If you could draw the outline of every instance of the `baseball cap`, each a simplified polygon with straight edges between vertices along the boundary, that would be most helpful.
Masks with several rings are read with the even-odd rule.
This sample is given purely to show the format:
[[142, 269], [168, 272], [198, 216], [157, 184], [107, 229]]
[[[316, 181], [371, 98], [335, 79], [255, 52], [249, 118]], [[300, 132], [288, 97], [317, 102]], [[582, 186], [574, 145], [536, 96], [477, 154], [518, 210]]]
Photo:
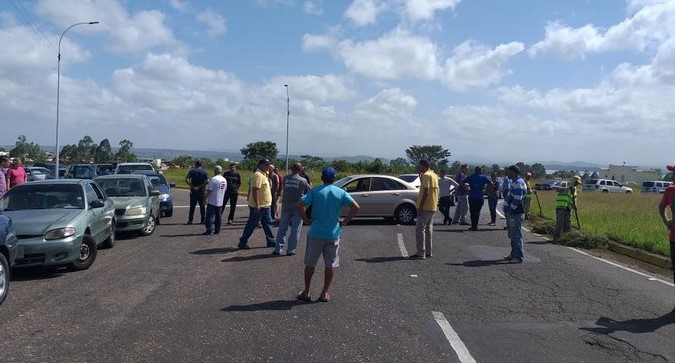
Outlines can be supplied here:
[[269, 159], [261, 159], [258, 164], [258, 166], [265, 165], [269, 165], [271, 163]]
[[215, 171], [219, 173], [222, 172], [223, 169], [222, 168], [220, 165], [216, 165], [214, 168]]
[[334, 168], [330, 167], [327, 167], [322, 170], [322, 179], [324, 179], [331, 180], [335, 178], [336, 172]]
[[666, 168], [670, 171], [675, 172], [675, 165], [667, 165]]
[[581, 177], [579, 176], [574, 176], [573, 179], [574, 180], [580, 183], [582, 182]]

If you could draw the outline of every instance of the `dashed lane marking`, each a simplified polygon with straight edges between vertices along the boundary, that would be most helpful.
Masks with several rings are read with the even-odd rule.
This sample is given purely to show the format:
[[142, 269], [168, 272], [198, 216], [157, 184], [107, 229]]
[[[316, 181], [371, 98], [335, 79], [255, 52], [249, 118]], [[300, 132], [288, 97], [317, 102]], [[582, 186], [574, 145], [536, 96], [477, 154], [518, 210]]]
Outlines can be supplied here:
[[398, 233], [397, 236], [398, 244], [402, 257], [409, 257], [408, 252], [406, 248], [404, 243], [403, 236], [401, 233]]
[[446, 338], [450, 343], [452, 347], [456, 353], [461, 363], [476, 363], [476, 361], [471, 355], [467, 348], [453, 328], [445, 317], [443, 313], [434, 311], [431, 313], [443, 332]]

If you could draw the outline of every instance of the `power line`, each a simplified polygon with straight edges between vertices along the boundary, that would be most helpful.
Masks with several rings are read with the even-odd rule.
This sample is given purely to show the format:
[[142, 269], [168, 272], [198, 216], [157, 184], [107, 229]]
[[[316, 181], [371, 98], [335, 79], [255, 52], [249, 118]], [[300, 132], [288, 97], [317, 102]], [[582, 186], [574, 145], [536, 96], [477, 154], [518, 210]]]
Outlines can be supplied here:
[[57, 51], [55, 47], [50, 43], [46, 37], [42, 32], [35, 24], [32, 17], [20, 0], [10, 0], [10, 2], [19, 14], [23, 19], [33, 30], [41, 39], [54, 54], [57, 55]]

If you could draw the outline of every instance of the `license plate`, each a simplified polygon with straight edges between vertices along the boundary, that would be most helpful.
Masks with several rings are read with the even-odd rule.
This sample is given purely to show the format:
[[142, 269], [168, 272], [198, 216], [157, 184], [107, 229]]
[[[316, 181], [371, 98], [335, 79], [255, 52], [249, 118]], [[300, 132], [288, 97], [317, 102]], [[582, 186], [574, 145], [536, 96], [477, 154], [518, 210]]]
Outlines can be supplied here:
[[18, 247], [17, 250], [16, 258], [24, 258], [24, 248], [22, 247]]

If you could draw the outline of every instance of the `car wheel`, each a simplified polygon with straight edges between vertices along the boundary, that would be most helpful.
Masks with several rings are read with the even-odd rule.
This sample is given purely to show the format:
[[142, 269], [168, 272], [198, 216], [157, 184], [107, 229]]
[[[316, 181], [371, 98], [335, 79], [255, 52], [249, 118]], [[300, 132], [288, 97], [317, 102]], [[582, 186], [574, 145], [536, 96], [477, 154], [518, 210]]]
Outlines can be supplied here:
[[626, 194], [630, 194], [633, 192], [629, 190], [628, 191], [627, 189]]
[[9, 292], [11, 273], [8, 262], [4, 254], [0, 253], [0, 306], [4, 302]]
[[414, 222], [416, 215], [416, 208], [409, 204], [405, 204], [398, 207], [395, 212], [395, 217], [396, 221], [400, 224], [411, 224]]
[[146, 236], [152, 235], [154, 231], [156, 226], [156, 221], [155, 217], [151, 215], [148, 220], [146, 225], [141, 231], [141, 235]]
[[601, 191], [603, 192], [601, 193], [606, 193], [610, 192], [606, 189]]
[[116, 222], [117, 221], [113, 220], [109, 229], [109, 237], [102, 243], [102, 247], [107, 248], [111, 248], [114, 246], [116, 237]]
[[97, 255], [97, 247], [95, 241], [88, 235], [83, 236], [82, 245], [80, 250], [80, 254], [78, 258], [68, 266], [69, 269], [75, 271], [85, 270], [91, 267], [95, 260]]

